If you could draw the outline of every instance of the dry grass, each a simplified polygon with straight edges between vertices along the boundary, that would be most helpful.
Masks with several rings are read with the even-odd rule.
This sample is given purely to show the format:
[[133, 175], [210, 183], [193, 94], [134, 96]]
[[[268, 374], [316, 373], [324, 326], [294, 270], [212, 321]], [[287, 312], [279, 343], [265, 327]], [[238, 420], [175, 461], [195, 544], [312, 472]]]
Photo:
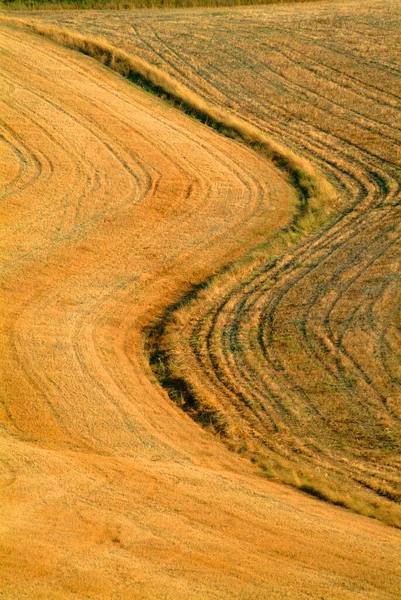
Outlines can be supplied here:
[[395, 524], [399, 523], [400, 390], [399, 323], [398, 303], [399, 293], [399, 114], [397, 104], [401, 89], [396, 57], [398, 4], [348, 2], [322, 5], [234, 11], [212, 11], [203, 15], [184, 10], [172, 19], [162, 11], [130, 19], [117, 13], [106, 20], [100, 12], [87, 19], [69, 15], [47, 17], [87, 33], [94, 32], [166, 69], [210, 103], [220, 104], [311, 160], [339, 188], [342, 201], [348, 203], [348, 214], [324, 233], [276, 262], [273, 258], [316, 225], [307, 214], [301, 225], [257, 251], [252, 259], [211, 282], [196, 302], [179, 312], [164, 339], [164, 352], [170, 356], [165, 384], [179, 386], [173, 395], [197, 418], [213, 426], [231, 447], [252, 458], [270, 476]]
[[31, 30], [56, 42], [93, 58], [129, 80], [168, 100], [185, 112], [227, 136], [242, 141], [269, 159], [281, 169], [287, 172], [292, 183], [300, 193], [300, 208], [296, 226], [299, 231], [316, 227], [329, 213], [335, 203], [336, 195], [333, 188], [313, 168], [308, 161], [299, 157], [279, 144], [270, 139], [255, 127], [208, 103], [167, 74], [156, 67], [137, 57], [131, 56], [115, 47], [106, 41], [86, 35], [80, 35], [52, 25], [45, 25], [13, 18], [3, 17], [5, 21]]
[[0, 0], [0, 8], [10, 11], [21, 10], [38, 10], [42, 11], [67, 9], [72, 10], [88, 9], [95, 10], [123, 10], [138, 9], [175, 8], [194, 7], [198, 8], [215, 7], [229, 7], [236, 6], [278, 4], [288, 2], [304, 2], [308, 0]]
[[[220, 423], [226, 419], [227, 443], [260, 463], [266, 476], [290, 480], [309, 493], [346, 506], [344, 490], [321, 485], [317, 478], [313, 453], [322, 455], [329, 480], [345, 478], [325, 435], [319, 438], [320, 420], [302, 422], [312, 441], [296, 435], [286, 405], [269, 438], [275, 445], [262, 455], [258, 428], [270, 432], [258, 417], [241, 355], [264, 372], [253, 379], [254, 385], [270, 390], [262, 378], [276, 382], [277, 397], [297, 403], [288, 374], [304, 351], [291, 328], [293, 304], [313, 315], [312, 323], [326, 323], [324, 315], [298, 303], [304, 291], [313, 292], [314, 276], [331, 239], [317, 237], [267, 269], [266, 252], [277, 253], [282, 242], [292, 243], [293, 231], [277, 243], [273, 238], [292, 223], [297, 198], [276, 167], [241, 143], [220, 136], [104, 69], [102, 65], [35, 35], [2, 24], [0, 38], [2, 65], [1, 211], [5, 225], [2, 238], [3, 280], [0, 316], [1, 420], [1, 593], [8, 598], [146, 598], [165, 599], [325, 597], [341, 600], [396, 598], [401, 593], [399, 560], [400, 532], [259, 477], [257, 468], [233, 453], [171, 403], [149, 370], [142, 332], [187, 290], [264, 239], [272, 243], [204, 290], [204, 304], [184, 307], [163, 342], [186, 322], [179, 344], [200, 385], [200, 401], [210, 398], [209, 422], [221, 410]], [[311, 157], [342, 190], [351, 205], [360, 181], [369, 180], [358, 216], [372, 240], [371, 201], [384, 201], [376, 211], [378, 229], [396, 241], [395, 230], [387, 233], [379, 216], [395, 217], [382, 190], [377, 190], [377, 159], [357, 162], [358, 148], [349, 156], [335, 138], [340, 153], [328, 156], [328, 133], [303, 135], [303, 121], [279, 123], [271, 104], [265, 121], [242, 108], [242, 116], [294, 147], [304, 143]], [[377, 447], [374, 460], [360, 455], [356, 476], [373, 497], [394, 498], [394, 459]], [[387, 315], [388, 368], [396, 375], [397, 330], [394, 326], [394, 285], [377, 298], [372, 280], [368, 290], [375, 322]], [[276, 295], [282, 283], [293, 289], [294, 268], [309, 273], [301, 292], [296, 288], [288, 306]], [[278, 354], [272, 363], [258, 349], [273, 322], [279, 327], [267, 344]], [[386, 263], [378, 267], [378, 280], [398, 263], [385, 251]], [[235, 383], [244, 392], [241, 410], [238, 401], [226, 391]], [[382, 411], [377, 421], [386, 431], [393, 426], [392, 416]], [[385, 119], [392, 101], [389, 88], [382, 96]], [[355, 249], [362, 254], [366, 245], [354, 232]], [[331, 381], [322, 381], [331, 399], [337, 400]], [[342, 342], [350, 350], [352, 319]], [[381, 136], [381, 154], [394, 147]], [[343, 267], [353, 264], [344, 245]], [[188, 311], [201, 318], [196, 332]], [[276, 311], [272, 320], [264, 307], [269, 301]], [[320, 122], [338, 134], [328, 116]], [[248, 12], [232, 11], [232, 18], [244, 19]], [[247, 267], [250, 271], [244, 289], [240, 278]], [[346, 228], [341, 220], [337, 226], [346, 242]], [[248, 325], [247, 318], [254, 318], [259, 335]], [[220, 293], [229, 315], [215, 301]], [[260, 276], [259, 296], [255, 295], [255, 275]], [[203, 14], [206, 26], [218, 16]], [[321, 269], [334, 272], [327, 257]], [[220, 357], [228, 366], [223, 378], [220, 368]], [[207, 104], [220, 104], [218, 92]], [[197, 86], [202, 78], [194, 76], [188, 83]], [[351, 463], [360, 448], [347, 453]], [[367, 163], [372, 173], [370, 180], [363, 167]], [[292, 336], [296, 356], [289, 351]], [[295, 459], [302, 456], [302, 473]], [[348, 499], [355, 501], [355, 485]], [[93, 14], [85, 25], [93, 27]]]
[[[397, 375], [401, 361], [397, 347], [399, 315], [393, 300], [400, 294], [399, 179], [396, 144], [400, 137], [398, 127], [390, 129], [399, 79], [389, 76], [390, 56], [375, 55], [375, 85], [357, 70], [352, 54], [344, 61], [345, 51], [338, 42], [333, 52], [331, 38], [336, 30], [336, 17], [322, 19], [316, 50], [312, 41], [304, 58], [299, 52], [300, 43], [291, 26], [291, 11], [283, 9], [289, 23], [276, 18], [280, 29], [274, 38], [259, 36], [260, 14], [250, 16], [239, 39], [231, 76], [234, 83], [225, 87], [228, 102], [241, 104], [236, 94], [243, 90], [234, 80], [234, 64], [257, 64], [258, 44], [251, 50], [247, 40], [267, 39], [275, 53], [267, 67], [280, 83], [281, 104], [293, 115], [288, 125], [272, 99], [277, 121], [268, 111], [269, 101], [249, 114], [264, 128], [276, 127], [292, 141], [293, 129], [303, 130], [308, 143], [304, 148], [341, 185], [351, 209], [320, 237], [312, 239], [289, 255], [288, 246], [309, 230], [306, 223], [255, 252], [253, 257], [210, 281], [197, 297], [171, 316], [167, 314], [161, 331], [155, 337], [156, 346], [162, 345], [166, 384], [183, 392], [175, 399], [199, 421], [216, 432], [229, 446], [259, 464], [267, 477], [288, 483], [320, 498], [396, 525], [401, 526], [400, 496], [401, 382]], [[210, 70], [228, 50], [230, 25], [221, 37], [218, 23], [209, 35], [220, 42], [209, 62]], [[308, 32], [313, 30], [321, 9], [309, 10]], [[392, 19], [381, 21], [382, 32], [374, 32], [379, 38], [392, 30]], [[301, 105], [293, 99], [300, 86], [309, 94]], [[174, 24], [175, 38], [168, 33], [170, 49], [182, 41]], [[364, 49], [362, 31], [354, 46], [359, 58]], [[376, 101], [356, 103], [355, 95], [363, 96], [365, 90]], [[246, 91], [258, 97], [259, 76]], [[378, 23], [371, 6], [367, 10], [373, 23]], [[299, 38], [304, 41], [308, 34], [300, 27]], [[349, 19], [357, 14], [341, 7]], [[360, 84], [360, 91], [350, 85], [356, 79]], [[182, 62], [181, 46], [174, 50]], [[225, 77], [230, 77], [230, 65], [225, 67]], [[190, 53], [187, 64], [195, 65]], [[327, 131], [327, 143], [320, 132]]]
[[[216, 588], [223, 599], [246, 588], [251, 594], [268, 589], [270, 576], [265, 557], [268, 541], [264, 486], [242, 465], [173, 406], [155, 383], [143, 351], [142, 328], [194, 282], [203, 280], [212, 270], [239, 255], [268, 220], [279, 228], [292, 218], [295, 195], [276, 168], [242, 145], [226, 139], [133, 86], [89, 58], [32, 34], [1, 24], [3, 136], [1, 140], [2, 281], [0, 315], [1, 479], [1, 593], [7, 598], [173, 598], [208, 598]], [[251, 531], [258, 531], [259, 542], [253, 545]], [[248, 581], [249, 566], [258, 574]]]

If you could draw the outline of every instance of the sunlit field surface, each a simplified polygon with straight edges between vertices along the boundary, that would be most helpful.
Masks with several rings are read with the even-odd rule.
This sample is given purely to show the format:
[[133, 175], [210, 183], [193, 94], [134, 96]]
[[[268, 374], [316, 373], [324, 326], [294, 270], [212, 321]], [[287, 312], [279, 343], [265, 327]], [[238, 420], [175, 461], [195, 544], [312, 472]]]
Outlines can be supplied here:
[[297, 230], [302, 206], [287, 174], [243, 142], [228, 139], [81, 54], [0, 21], [1, 89], [0, 187], [2, 199], [0, 341], [1, 499], [0, 597], [15, 599], [256, 599], [309, 598], [394, 600], [401, 595], [400, 532], [401, 305], [400, 266], [400, 129], [399, 4], [356, 1], [229, 9], [18, 13], [18, 17], [48, 22], [100, 37], [166, 71], [211, 104], [245, 120], [317, 167], [339, 193], [319, 229], [311, 213]]
[[400, 345], [400, 121], [399, 2], [332, 2], [292, 6], [214, 10], [48, 14], [46, 20], [104, 38], [164, 69], [201, 96], [252, 123], [314, 163], [328, 179], [336, 185], [346, 214], [323, 233], [310, 239], [276, 262], [276, 250], [268, 247], [232, 275], [213, 282], [201, 296], [176, 314], [163, 337], [163, 353], [169, 357], [158, 373], [166, 385], [179, 385], [174, 399], [201, 421], [204, 411], [215, 414], [208, 424], [232, 447], [258, 463], [268, 477], [278, 478], [328, 500], [400, 524], [401, 360]]

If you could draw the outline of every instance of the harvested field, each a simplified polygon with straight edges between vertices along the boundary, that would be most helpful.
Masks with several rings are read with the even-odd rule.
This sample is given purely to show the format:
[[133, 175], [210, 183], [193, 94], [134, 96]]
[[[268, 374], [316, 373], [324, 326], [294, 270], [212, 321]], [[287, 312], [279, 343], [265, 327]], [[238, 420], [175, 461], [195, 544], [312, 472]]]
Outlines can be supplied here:
[[195, 7], [199, 8], [212, 7], [254, 5], [259, 4], [273, 4], [290, 1], [295, 2], [303, 2], [306, 0], [0, 0], [0, 9], [17, 11], [35, 10], [35, 11], [58, 10], [62, 9], [71, 10], [87, 9], [104, 10], [152, 9], [159, 8], [174, 8]]
[[[339, 188], [349, 208], [347, 216], [273, 263], [269, 257], [298, 235], [276, 236], [295, 218], [296, 195], [276, 167], [241, 144], [223, 138], [114, 75], [90, 59], [3, 23], [0, 30], [2, 124], [0, 181], [3, 204], [1, 339], [1, 551], [2, 597], [9, 598], [145, 598], [166, 599], [245, 598], [396, 598], [401, 594], [400, 531], [337, 508], [260, 477], [260, 469], [232, 452], [172, 403], [150, 369], [143, 334], [193, 287], [264, 239], [265, 246], [231, 272], [213, 280], [200, 296], [167, 319], [160, 341], [168, 358], [158, 366], [186, 382], [200, 403], [213, 399], [210, 426], [215, 431], [217, 413], [224, 425], [219, 434], [227, 444], [255, 460], [267, 474], [317, 494], [322, 467], [340, 502], [397, 523], [398, 390], [399, 293], [397, 237], [396, 95], [394, 74], [380, 78], [381, 62], [368, 89], [374, 96], [356, 126], [342, 103], [334, 116], [317, 104], [295, 102], [298, 117], [282, 117], [289, 110], [276, 79], [277, 107], [272, 93], [243, 110], [231, 100], [231, 109], [313, 160]], [[354, 477], [354, 467], [391, 491], [384, 499]], [[209, 101], [224, 93], [198, 76], [199, 89]], [[363, 75], [338, 68], [345, 92]], [[365, 120], [374, 128], [351, 143], [352, 130], [364, 132]], [[273, 17], [266, 8], [243, 14]], [[382, 443], [384, 431], [395, 433], [390, 444]], [[344, 129], [334, 127], [342, 113]], [[388, 23], [396, 8], [388, 6]]]
[[[395, 524], [401, 525], [400, 442], [401, 438], [400, 271], [400, 162], [401, 122], [399, 108], [401, 89], [399, 57], [399, 2], [363, 2], [358, 1], [249, 9], [139, 13], [45, 15], [49, 21], [103, 37], [165, 69], [210, 102], [235, 113], [315, 163], [340, 192], [347, 213], [320, 236], [314, 237], [279, 259], [280, 245], [266, 247], [230, 275], [213, 280], [199, 298], [165, 321], [165, 330], [155, 346], [163, 345], [163, 355], [154, 354], [154, 362], [165, 360], [158, 376], [171, 387], [174, 398], [196, 418], [206, 420], [229, 445], [259, 464], [267, 476], [287, 482], [318, 496]], [[281, 245], [291, 242], [292, 235], [281, 241]]]

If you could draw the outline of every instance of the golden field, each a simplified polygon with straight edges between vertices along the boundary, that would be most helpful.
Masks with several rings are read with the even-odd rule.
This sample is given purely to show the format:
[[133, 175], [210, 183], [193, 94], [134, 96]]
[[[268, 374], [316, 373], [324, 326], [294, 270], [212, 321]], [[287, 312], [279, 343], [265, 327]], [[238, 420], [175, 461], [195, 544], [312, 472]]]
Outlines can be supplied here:
[[[328, 3], [233, 9], [131, 12], [41, 12], [40, 20], [99, 37], [171, 75], [201, 101], [261, 132], [267, 146], [282, 145], [315, 167], [337, 191], [337, 197], [328, 195], [322, 215], [274, 155], [242, 140], [229, 140], [90, 59], [5, 21], [0, 22], [2, 123], [0, 184], [2, 192], [1, 405], [2, 409], [1, 572], [0, 598], [378, 598], [397, 598], [401, 592], [400, 551], [400, 525], [400, 166], [399, 69], [397, 65], [398, 3]], [[294, 488], [330, 501], [324, 503]]]
[[[323, 234], [290, 252], [276, 265], [280, 249], [267, 247], [228, 277], [215, 280], [199, 299], [171, 317], [170, 312], [162, 320], [163, 333], [157, 332], [153, 361], [164, 384], [171, 387], [173, 397], [197, 419], [206, 421], [230, 446], [259, 464], [268, 477], [278, 479], [321, 497], [394, 524], [401, 524], [400, 429], [401, 364], [400, 360], [399, 199], [401, 123], [398, 106], [401, 89], [398, 61], [399, 3], [349, 2], [232, 10], [126, 13], [49, 13], [45, 20], [101, 37], [165, 70], [207, 101], [241, 118], [311, 161], [336, 186], [346, 214]], [[264, 231], [255, 241], [266, 241]], [[303, 230], [310, 224], [304, 219]]]

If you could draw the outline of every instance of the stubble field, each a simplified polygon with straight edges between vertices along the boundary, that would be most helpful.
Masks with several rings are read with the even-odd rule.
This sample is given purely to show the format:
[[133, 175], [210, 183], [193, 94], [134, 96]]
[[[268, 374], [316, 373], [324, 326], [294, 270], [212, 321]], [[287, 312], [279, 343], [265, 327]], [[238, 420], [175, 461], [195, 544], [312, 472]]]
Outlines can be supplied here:
[[172, 397], [197, 419], [206, 421], [230, 446], [259, 464], [268, 477], [276, 478], [357, 511], [400, 524], [401, 359], [400, 354], [400, 161], [401, 123], [399, 109], [401, 86], [399, 61], [399, 3], [349, 2], [247, 9], [138, 13], [47, 15], [48, 21], [100, 36], [166, 70], [205, 99], [241, 117], [312, 161], [337, 188], [345, 215], [319, 236], [313, 237], [276, 262], [281, 247], [267, 247], [232, 274], [213, 281], [197, 300], [163, 321], [164, 333], [153, 341], [154, 348], [164, 347], [162, 353], [154, 352], [152, 360], [162, 382], [171, 388]]
[[[5, 598], [309, 598], [396, 598], [399, 591], [399, 531], [320, 502], [268, 480], [283, 481], [319, 497], [398, 526], [400, 522], [400, 192], [400, 69], [397, 65], [398, 3], [348, 2], [265, 8], [139, 12], [41, 13], [39, 19], [100, 36], [166, 70], [202, 97], [242, 118], [313, 162], [340, 192], [333, 216], [323, 232], [296, 231], [297, 195], [276, 167], [243, 145], [225, 139], [133, 87], [89, 59], [5, 24], [1, 28], [2, 67], [2, 194], [4, 201], [2, 332], [3, 481]], [[212, 278], [194, 298], [190, 291], [230, 262], [232, 268]], [[234, 262], [257, 245], [252, 255]]]

